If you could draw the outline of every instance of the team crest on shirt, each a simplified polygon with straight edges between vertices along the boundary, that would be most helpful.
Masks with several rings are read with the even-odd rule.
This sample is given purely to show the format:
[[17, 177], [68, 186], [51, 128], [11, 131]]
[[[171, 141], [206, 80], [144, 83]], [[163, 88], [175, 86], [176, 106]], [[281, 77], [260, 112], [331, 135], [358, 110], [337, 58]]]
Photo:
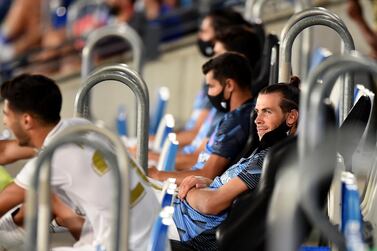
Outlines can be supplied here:
[[130, 202], [131, 208], [138, 204], [139, 201], [143, 198], [146, 193], [145, 189], [141, 183], [137, 183], [137, 184], [131, 191], [130, 198]]
[[92, 166], [96, 173], [100, 175], [101, 176], [108, 172], [110, 168], [109, 167], [105, 160], [103, 155], [100, 151], [96, 150], [93, 155], [92, 158]]

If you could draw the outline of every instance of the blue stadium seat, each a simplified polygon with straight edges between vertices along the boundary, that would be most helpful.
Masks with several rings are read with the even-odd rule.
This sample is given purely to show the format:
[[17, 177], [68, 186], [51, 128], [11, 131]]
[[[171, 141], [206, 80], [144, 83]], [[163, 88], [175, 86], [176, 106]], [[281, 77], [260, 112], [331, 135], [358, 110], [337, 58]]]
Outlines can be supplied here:
[[162, 120], [161, 120], [156, 134], [155, 139], [152, 146], [152, 150], [156, 152], [161, 152], [163, 145], [163, 144], [168, 136], [168, 134], [173, 132], [175, 124], [175, 122], [174, 117], [170, 114], [166, 114]]
[[170, 178], [165, 181], [162, 189], [162, 193], [163, 195], [161, 201], [161, 208], [167, 207], [168, 206], [172, 206], [177, 194], [176, 195], [177, 189], [176, 179], [172, 178]]
[[151, 113], [150, 120], [150, 124], [149, 133], [150, 135], [154, 135], [157, 133], [158, 127], [162, 119], [165, 114], [166, 109], [168, 100], [169, 100], [170, 94], [169, 89], [166, 87], [160, 87], [158, 91], [158, 93], [154, 111]]
[[171, 250], [170, 245], [168, 238], [168, 229], [170, 224], [174, 224], [172, 222], [172, 217], [174, 212], [174, 208], [170, 206], [165, 206], [161, 211], [159, 216], [155, 222], [152, 231], [152, 236], [149, 248], [148, 250], [151, 251], [166, 251]]
[[347, 172], [342, 172], [341, 185], [342, 187], [341, 192], [341, 196], [342, 200], [341, 205], [342, 210], [341, 231], [345, 237], [347, 249], [349, 251], [360, 251], [365, 250], [362, 234], [362, 225], [363, 225], [361, 212], [360, 207], [360, 198], [358, 190], [357, 185], [356, 177], [351, 173]]
[[118, 135], [122, 137], [127, 137], [128, 135], [128, 124], [127, 119], [125, 106], [124, 105], [120, 105], [118, 108], [118, 114], [116, 119], [117, 131]]
[[309, 67], [309, 71], [313, 70], [314, 68], [324, 61], [330, 56], [333, 54], [328, 50], [327, 49], [322, 47], [319, 47], [315, 49], [312, 54]]
[[165, 171], [173, 171], [175, 166], [176, 156], [178, 151], [179, 145], [177, 140], [176, 139], [176, 134], [174, 133], [169, 133], [168, 137], [165, 139], [160, 156], [157, 167], [158, 170]]

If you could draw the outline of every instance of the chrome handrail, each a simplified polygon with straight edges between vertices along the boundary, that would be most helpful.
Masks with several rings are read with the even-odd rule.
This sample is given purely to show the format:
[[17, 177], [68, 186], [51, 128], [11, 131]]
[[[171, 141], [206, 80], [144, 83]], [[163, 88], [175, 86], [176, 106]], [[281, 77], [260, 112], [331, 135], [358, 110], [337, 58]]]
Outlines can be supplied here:
[[143, 65], [143, 45], [142, 41], [140, 37], [135, 30], [128, 25], [124, 23], [122, 24], [114, 24], [102, 27], [95, 30], [90, 34], [82, 51], [82, 58], [81, 75], [83, 79], [88, 76], [93, 69], [93, 52], [95, 47], [100, 40], [107, 37], [117, 37], [122, 39], [130, 44], [133, 55], [133, 68], [142, 75]]
[[89, 117], [89, 106], [87, 101], [90, 90], [96, 85], [104, 81], [112, 80], [120, 82], [124, 84], [130, 88], [136, 96], [138, 105], [137, 108], [137, 161], [145, 171], [147, 170], [148, 154], [148, 140], [149, 118], [149, 96], [148, 89], [146, 84], [139, 74], [124, 64], [120, 64], [118, 65], [105, 67], [91, 74], [81, 87], [76, 95], [75, 101], [74, 114], [75, 116], [87, 118]]
[[[129, 216], [129, 204], [130, 198], [129, 187], [130, 181], [128, 156], [125, 148], [121, 140], [108, 130], [96, 127], [93, 125], [81, 125], [69, 128], [63, 131], [46, 146], [39, 154], [36, 160], [35, 171], [32, 178], [31, 185], [27, 192], [26, 209], [26, 250], [37, 251], [48, 251], [48, 227], [50, 220], [50, 182], [51, 162], [52, 156], [55, 150], [67, 144], [83, 144], [91, 146], [100, 151], [105, 156], [113, 171], [114, 183], [114, 205], [113, 210], [114, 216], [112, 220], [112, 233], [110, 245], [110, 250], [128, 250]], [[109, 149], [105, 142], [84, 137], [86, 133], [94, 133], [103, 137], [113, 144], [115, 150]], [[38, 235], [37, 227], [42, 230]], [[42, 165], [47, 161], [49, 165]], [[37, 206], [40, 199], [41, 205]], [[39, 191], [42, 195], [38, 196]]]
[[[287, 82], [291, 73], [291, 54], [293, 43], [296, 38], [300, 32], [306, 28], [316, 25], [321, 25], [326, 26], [336, 31], [342, 39], [344, 47], [341, 48], [343, 53], [347, 52], [348, 53], [355, 49], [354, 41], [351, 35], [346, 26], [342, 22], [340, 23], [335, 19], [327, 15], [312, 15], [304, 18], [298, 21], [286, 32], [284, 37], [282, 37], [280, 49], [279, 77], [279, 82]], [[344, 80], [343, 93], [341, 101], [340, 120], [343, 121], [351, 107], [353, 92], [353, 86], [352, 82], [353, 80], [351, 76], [347, 75]], [[301, 110], [302, 114], [306, 110]]]

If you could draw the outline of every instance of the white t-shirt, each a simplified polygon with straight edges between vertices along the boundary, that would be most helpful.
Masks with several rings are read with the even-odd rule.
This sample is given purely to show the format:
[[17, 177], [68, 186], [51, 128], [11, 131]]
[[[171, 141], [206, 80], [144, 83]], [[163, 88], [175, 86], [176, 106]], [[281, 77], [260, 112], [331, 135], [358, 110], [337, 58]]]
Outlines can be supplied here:
[[[93, 238], [90, 243], [80, 242], [80, 244], [90, 244], [92, 245], [100, 243], [107, 248], [110, 240], [109, 235], [112, 215], [113, 197], [113, 180], [111, 168], [110, 169], [101, 154], [95, 150], [85, 146], [84, 147], [73, 144], [68, 144], [56, 150], [52, 159], [52, 167], [51, 184], [55, 192], [65, 201], [70, 203], [70, 205], [80, 208], [85, 213], [87, 222], [93, 227]], [[160, 206], [155, 195], [140, 169], [133, 163], [131, 170], [131, 200], [130, 231], [129, 242], [131, 250], [146, 250], [150, 239], [150, 235], [153, 224], [158, 214]], [[91, 123], [84, 119], [75, 118], [61, 121], [48, 135], [45, 140], [43, 146], [46, 146], [61, 131], [70, 126]], [[26, 189], [30, 184], [32, 174], [35, 168], [35, 159], [31, 159], [25, 166], [17, 176], [15, 180], [16, 184]]]

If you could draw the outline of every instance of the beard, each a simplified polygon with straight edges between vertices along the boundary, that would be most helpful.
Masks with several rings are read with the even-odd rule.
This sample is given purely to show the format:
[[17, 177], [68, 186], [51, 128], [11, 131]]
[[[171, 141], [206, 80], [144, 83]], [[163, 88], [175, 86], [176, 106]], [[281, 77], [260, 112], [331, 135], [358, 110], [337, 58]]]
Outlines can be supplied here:
[[26, 137], [20, 138], [17, 137], [18, 145], [22, 147], [32, 147], [32, 145], [30, 143], [30, 138], [27, 137], [26, 139]]
[[18, 142], [18, 145], [22, 147], [28, 146], [32, 147], [31, 142], [30, 136], [25, 132], [21, 130], [14, 130], [13, 133]]

